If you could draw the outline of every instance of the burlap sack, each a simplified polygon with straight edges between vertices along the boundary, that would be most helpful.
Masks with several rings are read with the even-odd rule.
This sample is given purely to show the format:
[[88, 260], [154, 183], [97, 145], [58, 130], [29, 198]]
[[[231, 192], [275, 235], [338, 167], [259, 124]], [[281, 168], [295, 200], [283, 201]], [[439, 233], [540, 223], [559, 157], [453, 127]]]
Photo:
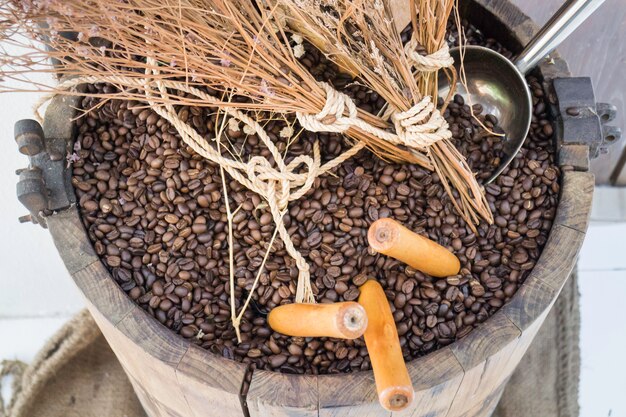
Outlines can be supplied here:
[[579, 331], [580, 325], [579, 294], [577, 280], [577, 274], [573, 272], [539, 332], [507, 385], [493, 417], [577, 417], [579, 413], [578, 395], [580, 368]]
[[[27, 367], [16, 362], [5, 362], [0, 376], [11, 373], [15, 375], [16, 384], [12, 402], [4, 412], [0, 401], [0, 417], [146, 417], [123, 370], [87, 311], [83, 311], [63, 327], [43, 348], [33, 363]], [[494, 416], [499, 417], [577, 417], [579, 412], [578, 402], [579, 350], [579, 314], [577, 280], [573, 273], [535, 340], [508, 384]]]
[[20, 365], [14, 362], [6, 362], [2, 364], [5, 370], [10, 367], [18, 384], [13, 387], [13, 399], [4, 412], [0, 409], [0, 417], [146, 417], [146, 416], [121, 366], [86, 309], [77, 315], [52, 337], [38, 354], [32, 364], [25, 368], [20, 379]]

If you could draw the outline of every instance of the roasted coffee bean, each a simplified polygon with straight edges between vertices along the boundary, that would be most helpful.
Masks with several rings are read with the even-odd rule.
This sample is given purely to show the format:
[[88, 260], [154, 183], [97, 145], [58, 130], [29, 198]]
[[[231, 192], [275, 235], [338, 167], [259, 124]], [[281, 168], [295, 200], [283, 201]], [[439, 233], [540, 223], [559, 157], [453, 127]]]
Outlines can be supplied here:
[[320, 232], [319, 231], [315, 231], [307, 237], [307, 244], [311, 247], [315, 247], [319, 245], [322, 241], [322, 236]]
[[353, 301], [357, 299], [359, 297], [360, 293], [359, 289], [355, 287], [351, 287], [350, 289], [343, 294], [343, 298], [347, 301]]
[[[76, 121], [77, 140], [82, 143], [81, 160], [73, 164], [73, 179], [82, 217], [95, 250], [123, 290], [152, 316], [193, 343], [227, 358], [242, 361], [255, 368], [292, 373], [318, 374], [367, 370], [371, 366], [362, 338], [347, 342], [316, 338], [295, 338], [273, 332], [266, 323], [267, 313], [279, 305], [294, 302], [300, 270], [279, 236], [268, 249], [276, 224], [266, 202], [228, 176], [224, 186], [219, 168], [190, 150], [169, 123], [141, 104], [112, 99], [103, 104], [96, 96], [111, 87], [102, 84], [85, 86], [91, 95], [82, 99], [81, 106], [90, 112]], [[494, 224], [481, 223], [472, 228], [459, 215], [439, 176], [417, 165], [389, 163], [364, 150], [316, 179], [307, 194], [289, 203], [282, 219], [295, 247], [309, 267], [313, 293], [317, 302], [356, 301], [361, 287], [368, 279], [377, 279], [385, 289], [407, 360], [426, 354], [468, 334], [508, 301], [525, 281], [545, 245], [556, 211], [561, 171], [556, 164], [552, 142], [554, 128], [548, 115], [542, 81], [531, 75], [528, 79], [535, 106], [532, 129], [520, 152], [493, 184], [485, 186], [486, 198], [493, 210]], [[366, 232], [373, 221], [388, 216], [453, 251], [462, 264], [458, 275], [439, 278], [428, 276], [388, 257], [369, 251]], [[452, 133], [451, 141], [466, 158], [479, 183], [483, 183], [502, 157], [503, 139], [489, 134], [471, 117], [469, 105], [458, 95], [443, 112]], [[356, 83], [307, 43], [301, 62], [321, 81], [327, 81], [352, 98], [358, 107], [377, 114], [386, 103], [379, 95]], [[269, 121], [264, 127], [288, 163], [300, 155], [312, 155], [316, 140], [321, 144], [324, 164], [348, 149], [350, 144], [334, 133], [304, 132], [289, 143], [279, 135], [286, 122], [263, 114]], [[255, 155], [269, 156], [266, 146], [255, 136], [228, 129], [225, 154], [235, 152], [244, 161]], [[179, 106], [179, 115], [209, 141], [219, 120], [210, 108]], [[233, 249], [235, 311], [240, 311], [249, 294], [251, 298], [240, 325], [242, 340], [240, 344], [231, 322], [230, 245]], [[475, 104], [474, 113], [490, 130], [501, 131], [497, 119]], [[467, 33], [471, 44], [485, 44], [485, 39], [471, 26]], [[232, 212], [232, 244], [224, 197], [228, 197]], [[511, 56], [493, 39], [487, 45]], [[456, 28], [449, 25], [453, 40]], [[256, 288], [251, 288], [260, 272]]]
[[352, 281], [355, 286], [359, 287], [365, 283], [368, 279], [367, 275], [363, 274], [359, 274], [352, 278]]
[[280, 368], [287, 360], [288, 359], [286, 355], [272, 355], [274, 356], [270, 356], [269, 360], [271, 368]]

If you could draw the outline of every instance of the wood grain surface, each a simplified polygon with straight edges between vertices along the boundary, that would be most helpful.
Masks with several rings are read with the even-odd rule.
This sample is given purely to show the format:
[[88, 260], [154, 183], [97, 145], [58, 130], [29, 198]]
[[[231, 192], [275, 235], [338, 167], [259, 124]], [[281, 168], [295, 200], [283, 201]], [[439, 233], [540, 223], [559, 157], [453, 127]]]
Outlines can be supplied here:
[[254, 372], [246, 400], [248, 405], [250, 417], [317, 417], [319, 408], [318, 397], [318, 383], [317, 376], [307, 375], [292, 375], [260, 370]]

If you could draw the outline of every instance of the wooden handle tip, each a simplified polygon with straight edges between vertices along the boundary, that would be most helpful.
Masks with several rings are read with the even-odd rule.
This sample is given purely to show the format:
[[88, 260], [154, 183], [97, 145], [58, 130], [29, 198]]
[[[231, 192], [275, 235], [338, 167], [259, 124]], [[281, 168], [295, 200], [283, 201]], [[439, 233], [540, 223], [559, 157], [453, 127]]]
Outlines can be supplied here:
[[405, 409], [412, 403], [414, 394], [412, 387], [399, 386], [395, 387], [390, 387], [379, 393], [379, 401], [384, 408], [389, 411], [400, 411]]
[[380, 253], [384, 253], [394, 246], [399, 236], [399, 225], [395, 220], [388, 218], [383, 218], [375, 221], [368, 230], [368, 242], [373, 249]]
[[338, 323], [337, 322], [338, 327], [347, 339], [355, 339], [362, 336], [367, 327], [368, 321], [367, 315], [364, 308], [357, 303], [346, 303], [340, 314], [337, 315]]

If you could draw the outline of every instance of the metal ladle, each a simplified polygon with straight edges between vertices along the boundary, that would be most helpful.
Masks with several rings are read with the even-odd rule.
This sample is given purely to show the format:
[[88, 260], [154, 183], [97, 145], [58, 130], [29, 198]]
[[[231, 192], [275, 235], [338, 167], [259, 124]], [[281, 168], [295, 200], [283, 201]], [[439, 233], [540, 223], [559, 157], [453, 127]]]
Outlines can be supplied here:
[[[464, 51], [464, 66], [468, 90], [458, 81], [456, 93], [462, 95], [467, 104], [481, 104], [485, 113], [490, 113], [497, 117], [505, 133], [503, 149], [504, 155], [499, 165], [485, 183], [491, 183], [515, 157], [522, 145], [529, 131], [533, 109], [532, 96], [524, 76], [545, 56], [551, 52], [600, 6], [605, 0], [568, 0], [552, 17], [529, 43], [513, 62], [496, 52], [480, 46], [465, 46]], [[447, 97], [450, 87], [448, 78], [440, 70], [439, 83], [439, 97]], [[451, 48], [450, 53], [455, 62], [455, 68], [460, 72], [460, 48]]]

